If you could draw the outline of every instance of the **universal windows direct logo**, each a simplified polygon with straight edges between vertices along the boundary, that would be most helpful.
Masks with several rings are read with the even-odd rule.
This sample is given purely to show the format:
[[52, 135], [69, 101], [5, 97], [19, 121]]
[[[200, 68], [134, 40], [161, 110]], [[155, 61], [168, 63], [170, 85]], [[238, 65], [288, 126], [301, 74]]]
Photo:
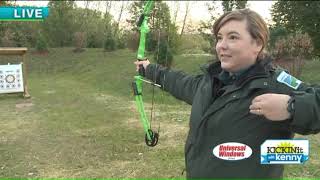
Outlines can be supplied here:
[[266, 140], [261, 146], [261, 164], [302, 164], [308, 160], [309, 158], [309, 141], [300, 139], [299, 140], [295, 139], [293, 140]]
[[47, 7], [0, 7], [0, 21], [41, 21], [48, 17], [49, 13], [49, 8]]

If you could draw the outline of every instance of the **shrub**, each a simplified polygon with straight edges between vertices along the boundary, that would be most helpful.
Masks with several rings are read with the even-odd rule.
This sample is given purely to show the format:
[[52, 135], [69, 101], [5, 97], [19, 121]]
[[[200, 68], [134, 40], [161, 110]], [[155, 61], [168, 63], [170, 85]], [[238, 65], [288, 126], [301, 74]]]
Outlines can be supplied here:
[[48, 52], [48, 45], [47, 41], [45, 37], [42, 33], [39, 32], [36, 39], [36, 47], [35, 47], [38, 52]]
[[4, 36], [1, 39], [1, 45], [4, 47], [15, 47], [16, 45], [15, 41], [14, 40], [14, 33], [9, 29], [4, 32]]
[[84, 50], [83, 48], [87, 47], [86, 46], [86, 34], [83, 32], [75, 32], [74, 35], [74, 39], [75, 49], [72, 51], [77, 52], [83, 52]]
[[135, 51], [138, 49], [139, 42], [139, 38], [140, 36], [138, 32], [128, 32], [126, 35], [127, 46], [130, 50]]
[[157, 50], [155, 50], [154, 58], [156, 62], [157, 63], [167, 67], [171, 67], [173, 60], [173, 56], [170, 48], [166, 40], [160, 40], [159, 46]]
[[274, 49], [271, 51], [273, 56], [275, 57], [275, 63], [285, 68], [293, 75], [298, 77], [302, 74], [302, 69], [305, 63], [305, 60], [310, 58], [311, 57], [311, 53], [313, 50], [312, 42], [311, 39], [308, 34], [305, 34], [298, 33], [291, 35], [287, 36], [287, 38], [283, 38], [276, 41]]
[[114, 51], [116, 48], [116, 42], [115, 38], [111, 32], [110, 32], [106, 34], [106, 38], [104, 42], [104, 50], [107, 51]]

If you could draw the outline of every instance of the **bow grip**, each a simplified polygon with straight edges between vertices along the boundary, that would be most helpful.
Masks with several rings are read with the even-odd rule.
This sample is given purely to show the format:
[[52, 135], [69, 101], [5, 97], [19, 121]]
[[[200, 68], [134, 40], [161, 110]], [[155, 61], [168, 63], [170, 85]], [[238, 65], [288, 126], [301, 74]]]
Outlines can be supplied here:
[[146, 77], [145, 76], [145, 69], [141, 63], [139, 66], [139, 70], [138, 71], [140, 76]]

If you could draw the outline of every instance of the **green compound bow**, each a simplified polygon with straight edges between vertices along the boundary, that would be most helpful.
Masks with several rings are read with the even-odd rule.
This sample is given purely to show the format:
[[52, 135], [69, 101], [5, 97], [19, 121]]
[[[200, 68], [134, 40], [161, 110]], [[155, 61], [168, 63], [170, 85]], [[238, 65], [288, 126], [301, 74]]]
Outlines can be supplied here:
[[[152, 82], [148, 81], [143, 78], [145, 75], [145, 70], [144, 68], [141, 64], [139, 67], [139, 74], [136, 76], [134, 76], [134, 82], [132, 82], [132, 85], [133, 93], [135, 97], [135, 101], [140, 115], [140, 119], [143, 125], [144, 130], [145, 134], [145, 141], [147, 145], [152, 147], [158, 144], [159, 133], [155, 132], [151, 129], [151, 125], [147, 117], [144, 109], [144, 105], [142, 97], [142, 90], [143, 82], [145, 82], [158, 87], [162, 87], [161, 86]], [[145, 53], [145, 47], [146, 35], [150, 30], [148, 26], [148, 21], [149, 15], [154, 6], [154, 1], [149, 0], [145, 3], [142, 15], [141, 15], [137, 24], [137, 25], [140, 29], [140, 38], [138, 51], [137, 55], [137, 59], [140, 61], [146, 60]]]

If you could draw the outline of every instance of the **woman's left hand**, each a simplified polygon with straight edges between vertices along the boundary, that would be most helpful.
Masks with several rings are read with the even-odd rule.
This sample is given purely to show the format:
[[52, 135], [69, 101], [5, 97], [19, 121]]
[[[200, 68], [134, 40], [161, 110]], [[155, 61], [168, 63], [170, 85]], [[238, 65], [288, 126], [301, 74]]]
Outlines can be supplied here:
[[274, 121], [282, 121], [287, 119], [290, 117], [290, 113], [287, 111], [288, 101], [290, 98], [290, 96], [282, 94], [274, 94], [268, 93], [270, 94], [265, 94], [258, 96], [253, 99], [252, 103], [249, 108], [251, 113], [258, 115], [263, 115], [268, 119]]

